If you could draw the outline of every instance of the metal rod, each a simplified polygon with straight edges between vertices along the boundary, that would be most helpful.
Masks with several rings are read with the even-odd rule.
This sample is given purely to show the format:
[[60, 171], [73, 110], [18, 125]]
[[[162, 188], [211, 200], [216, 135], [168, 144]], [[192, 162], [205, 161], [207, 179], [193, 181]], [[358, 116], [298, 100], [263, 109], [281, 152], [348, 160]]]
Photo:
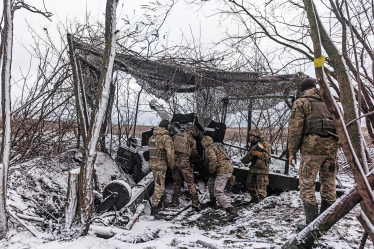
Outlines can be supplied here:
[[[228, 144], [223, 142], [222, 145], [224, 145], [235, 148], [242, 150], [246, 150], [247, 152], [247, 150], [248, 149], [237, 146]], [[285, 161], [285, 162], [289, 160], [284, 159], [274, 155], [271, 155], [271, 157], [278, 160]]]

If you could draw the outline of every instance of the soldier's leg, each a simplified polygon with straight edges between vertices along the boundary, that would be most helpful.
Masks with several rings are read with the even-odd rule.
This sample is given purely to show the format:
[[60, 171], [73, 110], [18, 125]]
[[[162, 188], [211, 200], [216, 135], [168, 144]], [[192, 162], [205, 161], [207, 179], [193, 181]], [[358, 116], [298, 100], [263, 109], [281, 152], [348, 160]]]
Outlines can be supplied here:
[[306, 223], [308, 224], [315, 219], [318, 215], [318, 206], [315, 195], [315, 180], [321, 164], [322, 164], [326, 156], [316, 155], [302, 155], [299, 171], [300, 196], [303, 201], [306, 218]]
[[193, 170], [192, 169], [189, 163], [187, 164], [189, 165], [184, 165], [186, 166], [181, 169], [181, 174], [182, 174], [184, 179], [186, 182], [189, 189], [190, 195], [193, 205], [198, 205], [199, 201], [198, 200], [198, 196], [196, 186], [194, 180]]
[[322, 164], [325, 159], [325, 155], [303, 155], [301, 159], [299, 171], [300, 196], [304, 203], [315, 206], [317, 205], [315, 194], [315, 182], [317, 174]]
[[217, 175], [215, 182], [214, 189], [214, 193], [216, 197], [218, 202], [226, 209], [227, 208], [232, 207], [231, 202], [231, 198], [230, 198], [224, 194], [224, 190], [228, 181], [232, 174], [233, 173], [228, 173], [226, 174], [221, 174]]
[[180, 167], [176, 165], [175, 165], [173, 169], [172, 178], [173, 176], [174, 184], [173, 188], [174, 186], [173, 198], [172, 200], [173, 204], [178, 204], [178, 197], [180, 196], [181, 192], [181, 188], [183, 183], [183, 179]]
[[268, 175], [266, 174], [257, 174], [256, 179], [256, 183], [258, 194], [259, 202], [266, 198], [267, 196], [267, 185], [269, 184]]
[[336, 182], [335, 184], [336, 177], [338, 170], [338, 164], [335, 163], [335, 160], [329, 156], [328, 155], [326, 159], [321, 166], [320, 171], [320, 175], [321, 187], [320, 191], [322, 200], [320, 213], [324, 212], [324, 211], [336, 201]]
[[248, 173], [246, 184], [246, 187], [252, 199], [251, 202], [257, 202], [258, 200], [258, 194], [256, 184], [256, 174], [252, 173]]
[[165, 180], [166, 171], [155, 170], [151, 170], [153, 171], [154, 180], [155, 184], [154, 191], [152, 198], [152, 207], [156, 207], [159, 203], [162, 195], [164, 194]]
[[208, 206], [209, 206], [213, 208], [215, 208], [217, 205], [216, 200], [216, 196], [214, 194], [214, 188], [216, 177], [217, 176], [213, 175], [211, 176], [210, 176], [207, 183], [208, 187], [208, 189], [210, 197], [210, 201], [208, 202]]
[[208, 189], [210, 196], [211, 200], [213, 198], [215, 198], [214, 192], [214, 188], [216, 177], [217, 176], [213, 175], [211, 176], [210, 176], [207, 183], [208, 187]]

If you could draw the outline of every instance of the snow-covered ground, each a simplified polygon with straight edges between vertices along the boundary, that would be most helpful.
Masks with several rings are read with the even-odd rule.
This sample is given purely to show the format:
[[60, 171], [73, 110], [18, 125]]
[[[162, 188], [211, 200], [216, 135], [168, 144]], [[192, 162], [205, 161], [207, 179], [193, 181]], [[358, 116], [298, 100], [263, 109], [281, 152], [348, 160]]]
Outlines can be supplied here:
[[[38, 159], [22, 164], [14, 166], [10, 169], [8, 195], [8, 207], [15, 212], [46, 218], [50, 221], [40, 224], [31, 221], [26, 224], [35, 226], [42, 238], [36, 238], [23, 228], [19, 226], [11, 219], [11, 227], [8, 240], [0, 240], [0, 248], [23, 249], [29, 248], [48, 249], [69, 248], [73, 249], [104, 248], [142, 248], [147, 249], [160, 248], [233, 248], [276, 248], [295, 235], [297, 225], [304, 222], [305, 218], [302, 205], [298, 191], [283, 192], [278, 196], [270, 196], [262, 203], [255, 205], [238, 205], [239, 216], [233, 220], [228, 218], [226, 212], [220, 209], [207, 208], [199, 213], [188, 209], [170, 221], [160, 220], [154, 220], [149, 214], [149, 207], [130, 231], [113, 227], [112, 231], [115, 235], [109, 239], [99, 238], [91, 230], [88, 236], [74, 239], [70, 239], [62, 235], [59, 225], [46, 212], [50, 213], [61, 223], [66, 194], [68, 172], [78, 166], [79, 153], [71, 151], [59, 157], [51, 158], [47, 160]], [[363, 233], [363, 229], [355, 217], [353, 210], [335, 225], [317, 242], [317, 248], [358, 248]], [[105, 154], [98, 153], [97, 171], [103, 176], [99, 179], [101, 187], [114, 178], [127, 181], [132, 187], [134, 184], [127, 175], [123, 175], [116, 167], [115, 163]], [[337, 184], [345, 188], [353, 187], [353, 180], [344, 170], [339, 173]], [[283, 173], [284, 169], [284, 162], [274, 159], [271, 165], [271, 172]], [[239, 194], [228, 192], [234, 202], [239, 200], [250, 201], [245, 193]], [[187, 189], [184, 189], [181, 205], [188, 205]], [[166, 188], [167, 198], [170, 202], [172, 190], [172, 184], [168, 184]], [[206, 185], [202, 182], [198, 182], [201, 193], [206, 193]], [[297, 175], [297, 168], [290, 167], [290, 175]], [[370, 248], [374, 245], [368, 240], [366, 248]], [[232, 158], [235, 164], [239, 158]], [[316, 197], [320, 201], [319, 192]], [[208, 201], [207, 196], [203, 202]]]

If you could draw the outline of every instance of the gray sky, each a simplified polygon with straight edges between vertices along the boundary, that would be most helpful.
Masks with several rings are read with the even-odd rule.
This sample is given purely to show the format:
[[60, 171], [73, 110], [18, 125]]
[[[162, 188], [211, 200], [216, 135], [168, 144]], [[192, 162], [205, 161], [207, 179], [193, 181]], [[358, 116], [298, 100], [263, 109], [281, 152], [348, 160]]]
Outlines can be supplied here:
[[[60, 37], [55, 27], [60, 23], [66, 23], [75, 19], [83, 22], [86, 12], [90, 12], [91, 16], [104, 22], [104, 16], [106, 0], [66, 0], [62, 1], [50, 0], [44, 0], [44, 5], [42, 0], [34, 0], [28, 2], [39, 9], [46, 9], [53, 14], [51, 21], [40, 15], [35, 14], [23, 9], [16, 11], [14, 22], [14, 40], [13, 53], [12, 72], [13, 80], [18, 83], [14, 83], [12, 87], [13, 100], [20, 96], [23, 82], [17, 82], [22, 78], [21, 69], [25, 75], [31, 64], [30, 75], [30, 80], [36, 76], [35, 69], [37, 62], [28, 51], [32, 51], [30, 46], [35, 42], [29, 32], [29, 24], [37, 33], [42, 34], [47, 30], [51, 37], [57, 41]], [[208, 43], [213, 39], [218, 37], [224, 31], [218, 27], [218, 23], [213, 18], [207, 19], [200, 11], [197, 15], [196, 9], [186, 5], [183, 1], [178, 1], [164, 26], [163, 31], [169, 33], [170, 37], [170, 42], [180, 42], [182, 30], [185, 30], [185, 36], [190, 36], [192, 31], [196, 37], [201, 37], [201, 40]], [[126, 16], [130, 18], [139, 18], [144, 12], [140, 5], [147, 4], [149, 0], [126, 1], [120, 0], [117, 10], [117, 19]], [[154, 113], [145, 113], [140, 117], [139, 124], [158, 124], [158, 119]], [[160, 0], [160, 2], [168, 2], [165, 0]]]
[[[14, 22], [14, 43], [13, 52], [12, 75], [15, 82], [22, 78], [20, 71], [27, 72], [31, 63], [30, 78], [35, 77], [34, 71], [37, 64], [35, 58], [30, 62], [32, 58], [28, 51], [34, 42], [28, 30], [28, 24], [38, 33], [42, 34], [46, 30], [57, 42], [59, 38], [56, 27], [60, 22], [66, 23], [70, 20], [83, 20], [87, 11], [96, 19], [104, 21], [105, 4], [106, 0], [66, 0], [62, 1], [50, 0], [39, 0], [28, 1], [39, 9], [44, 9], [44, 4], [46, 9], [53, 14], [50, 21], [40, 15], [34, 14], [22, 9], [16, 11]], [[202, 10], [192, 6], [186, 5], [184, 1], [180, 0], [175, 5], [165, 24], [162, 32], [167, 32], [169, 35], [169, 42], [179, 43], [181, 39], [182, 29], [185, 36], [191, 39], [191, 33], [197, 39], [201, 39], [201, 42], [206, 44], [217, 40], [222, 37], [226, 29], [236, 28], [229, 20], [224, 23], [224, 27], [219, 25], [219, 16], [213, 16], [215, 5], [205, 4]], [[140, 6], [151, 1], [145, 0], [128, 1], [120, 0], [117, 11], [117, 18], [127, 16], [131, 19], [141, 16], [144, 13]], [[159, 119], [152, 113], [145, 113], [140, 117], [139, 124], [157, 124]], [[12, 85], [12, 91], [13, 99], [20, 95], [20, 90], [21, 82]], [[314, 76], [314, 70], [308, 70], [307, 74]], [[160, 0], [160, 2], [167, 2], [167, 0]]]

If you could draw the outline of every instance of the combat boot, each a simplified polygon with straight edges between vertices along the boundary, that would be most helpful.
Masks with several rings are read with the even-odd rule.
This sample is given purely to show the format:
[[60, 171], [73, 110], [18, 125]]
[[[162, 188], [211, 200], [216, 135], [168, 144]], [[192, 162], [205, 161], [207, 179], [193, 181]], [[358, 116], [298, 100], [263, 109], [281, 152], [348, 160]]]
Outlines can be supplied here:
[[158, 206], [153, 206], [155, 207], [151, 207], [151, 216], [153, 216], [155, 220], [157, 220], [161, 219], [161, 217], [158, 213]]
[[320, 214], [321, 214], [332, 205], [333, 204], [331, 204], [328, 202], [324, 200], [321, 201]]
[[172, 198], [172, 202], [171, 206], [173, 207], [177, 207], [180, 203], [179, 202], [179, 198], [178, 197], [174, 197]]
[[194, 211], [200, 212], [201, 211], [201, 207], [199, 201], [197, 200], [192, 200], [192, 207]]
[[225, 209], [229, 214], [230, 214], [236, 217], [237, 215], [238, 217], [238, 213], [236, 207], [231, 206]]
[[213, 197], [213, 199], [212, 197], [208, 203], [208, 206], [212, 208], [216, 208], [217, 206], [216, 198]]
[[314, 206], [312, 205], [304, 204], [304, 208], [306, 217], [306, 223], [307, 225], [312, 222], [312, 221], [318, 217], [318, 205]]
[[258, 203], [262, 201], [266, 198], [266, 196], [260, 195], [258, 197]]
[[249, 203], [247, 204], [256, 204], [260, 202], [259, 198], [257, 197], [259, 196], [253, 196]]
[[165, 197], [166, 196], [162, 195], [158, 204], [158, 208], [162, 210], [165, 208]]
[[151, 209], [151, 216], [154, 216], [158, 214], [158, 207], [156, 206], [152, 206]]
[[300, 232], [302, 230], [311, 222], [316, 218], [318, 217], [318, 205], [315, 206], [307, 204], [304, 203], [304, 208], [306, 219], [306, 225], [298, 225], [297, 230], [297, 232]]

